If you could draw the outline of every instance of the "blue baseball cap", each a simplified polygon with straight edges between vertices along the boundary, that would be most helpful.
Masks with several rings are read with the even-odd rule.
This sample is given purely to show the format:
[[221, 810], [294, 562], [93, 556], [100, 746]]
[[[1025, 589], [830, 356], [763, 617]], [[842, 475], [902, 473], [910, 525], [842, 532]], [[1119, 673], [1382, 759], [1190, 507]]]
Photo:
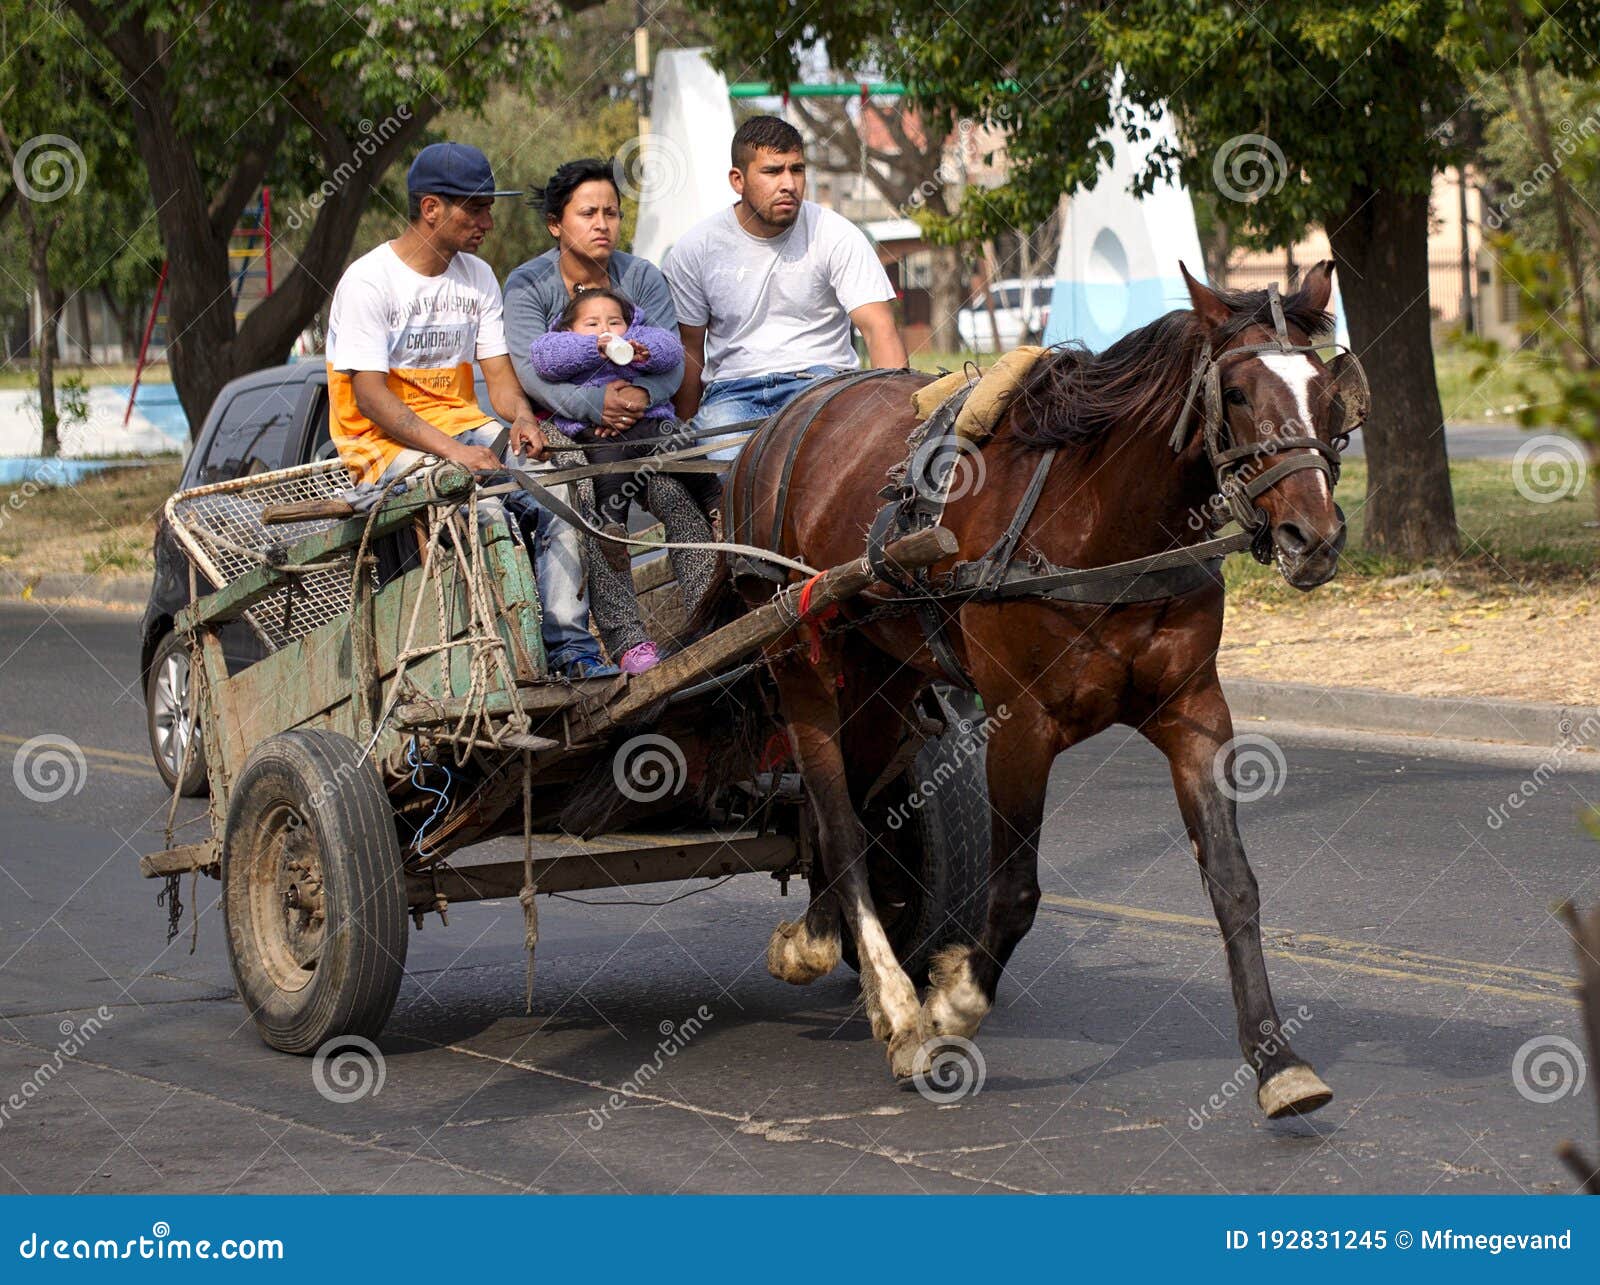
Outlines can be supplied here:
[[413, 196], [431, 194], [456, 197], [496, 197], [520, 195], [520, 190], [496, 189], [490, 162], [481, 150], [470, 145], [451, 142], [429, 144], [419, 152], [409, 168], [407, 179], [407, 192]]

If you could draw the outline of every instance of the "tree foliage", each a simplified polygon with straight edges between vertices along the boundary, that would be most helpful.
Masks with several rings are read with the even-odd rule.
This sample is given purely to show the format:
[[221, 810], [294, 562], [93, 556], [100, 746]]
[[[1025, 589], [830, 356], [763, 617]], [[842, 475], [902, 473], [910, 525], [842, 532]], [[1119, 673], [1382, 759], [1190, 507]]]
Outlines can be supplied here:
[[796, 50], [825, 40], [836, 67], [870, 64], [907, 83], [918, 103], [1006, 128], [1011, 181], [993, 191], [971, 190], [953, 220], [965, 235], [1033, 224], [1063, 193], [1093, 186], [1109, 150], [1101, 131], [1117, 128], [1137, 140], [1139, 125], [1118, 112], [1112, 86], [1120, 84], [1127, 102], [1174, 113], [1180, 145], [1176, 153], [1156, 153], [1139, 187], [1176, 170], [1194, 190], [1220, 192], [1229, 202], [1229, 222], [1258, 244], [1290, 244], [1315, 224], [1329, 232], [1353, 337], [1373, 376], [1375, 404], [1369, 431], [1368, 541], [1387, 553], [1419, 558], [1450, 554], [1457, 543], [1431, 352], [1426, 280], [1428, 199], [1435, 171], [1458, 158], [1474, 86], [1517, 48], [1548, 65], [1575, 64], [1597, 47], [1596, 4], [1509, 0], [1499, 9], [1480, 8], [1473, 0], [1298, 0], [1292, 4], [1143, 0], [1062, 4], [1039, 0], [959, 0], [931, 7], [899, 0], [827, 0], [785, 3], [775, 24], [764, 0], [701, 0], [714, 15], [719, 57], [724, 68], [752, 62], [778, 80], [792, 74]]
[[[89, 37], [88, 45], [112, 70], [133, 125], [168, 263], [173, 377], [193, 429], [197, 429], [218, 389], [229, 378], [283, 359], [301, 330], [324, 305], [346, 260], [367, 203], [394, 165], [408, 160], [442, 111], [483, 107], [497, 84], [531, 89], [549, 80], [563, 15], [594, 6], [597, 0], [526, 4], [502, 0], [392, 0], [348, 6], [313, 0], [251, 0], [221, 5], [193, 0], [67, 0]], [[286, 218], [294, 213], [305, 230], [294, 261], [269, 297], [236, 323], [229, 286], [228, 242], [239, 217], [263, 184], [272, 184]]]

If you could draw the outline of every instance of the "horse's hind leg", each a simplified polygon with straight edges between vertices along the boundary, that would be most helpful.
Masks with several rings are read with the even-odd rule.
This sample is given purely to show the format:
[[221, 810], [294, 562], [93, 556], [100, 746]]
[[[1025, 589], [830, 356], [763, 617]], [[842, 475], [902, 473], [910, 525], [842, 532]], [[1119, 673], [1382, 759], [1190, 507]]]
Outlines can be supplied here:
[[831, 972], [841, 960], [839, 907], [820, 870], [815, 869], [812, 876], [810, 901], [802, 917], [794, 921], [779, 921], [768, 943], [767, 964], [769, 973], [775, 978], [793, 985], [806, 985]]
[[820, 908], [832, 899], [853, 935], [861, 970], [862, 990], [875, 1038], [887, 1040], [892, 1073], [901, 1078], [929, 1068], [928, 1028], [922, 1017], [915, 988], [900, 965], [875, 910], [865, 869], [863, 832], [850, 798], [846, 768], [840, 741], [840, 715], [831, 662], [815, 667], [798, 660], [775, 665], [782, 709], [816, 820], [819, 840], [817, 857], [823, 877], [812, 905]]
[[987, 779], [991, 811], [991, 852], [986, 926], [978, 946], [950, 945], [933, 957], [924, 1011], [935, 1035], [971, 1038], [994, 1004], [1000, 977], [1016, 946], [1033, 925], [1040, 894], [1037, 873], [1038, 843], [1049, 771], [1060, 747], [1059, 731], [1036, 706], [1014, 711], [1001, 704], [989, 715], [1000, 723], [987, 743]]
[[1235, 777], [1231, 753], [1219, 764], [1218, 755], [1233, 736], [1230, 712], [1214, 675], [1174, 697], [1141, 731], [1166, 754], [1183, 816], [1223, 936], [1236, 1009], [1241, 1049], [1258, 1076], [1258, 1104], [1271, 1117], [1311, 1112], [1331, 1101], [1332, 1092], [1293, 1048], [1273, 1003], [1261, 943], [1258, 888], [1238, 833], [1234, 799], [1220, 787], [1218, 777], [1231, 783]]
[[[914, 750], [924, 732], [913, 701], [923, 681], [917, 673], [902, 666], [888, 666], [870, 645], [857, 645], [856, 635], [847, 635], [839, 641], [847, 678], [842, 700], [841, 734], [852, 800], [859, 812], [871, 792], [893, 768], [904, 746]], [[791, 984], [806, 985], [829, 972], [841, 962], [839, 903], [818, 865], [813, 866], [810, 881], [810, 904], [801, 920], [779, 922], [768, 945], [767, 964], [771, 976]], [[880, 854], [873, 848], [866, 853], [870, 885], [872, 863]]]

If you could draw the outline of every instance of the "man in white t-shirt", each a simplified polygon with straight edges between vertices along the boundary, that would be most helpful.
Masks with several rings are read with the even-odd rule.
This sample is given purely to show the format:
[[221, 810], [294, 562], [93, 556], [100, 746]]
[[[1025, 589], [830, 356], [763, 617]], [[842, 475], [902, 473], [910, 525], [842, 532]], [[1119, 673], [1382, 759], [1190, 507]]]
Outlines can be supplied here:
[[[503, 468], [514, 455], [544, 456], [546, 442], [507, 353], [501, 292], [491, 267], [473, 253], [493, 226], [493, 198], [518, 193], [496, 190], [488, 160], [477, 147], [441, 142], [422, 149], [408, 172], [409, 223], [404, 232], [350, 264], [336, 288], [330, 309], [327, 348], [331, 437], [363, 497], [372, 497], [422, 459], [447, 459], [479, 471]], [[535, 566], [543, 611], [542, 633], [551, 670], [582, 675], [608, 672], [589, 633], [578, 532], [519, 491], [503, 498], [480, 497], [479, 516], [483, 523], [507, 520], [507, 508], [535, 531]], [[476, 401], [473, 361], [481, 368], [493, 407], [512, 425], [505, 457], [490, 451], [501, 427]]]
[[[889, 306], [896, 294], [867, 237], [844, 217], [805, 199], [805, 166], [801, 134], [778, 117], [758, 116], [742, 124], [734, 136], [729, 181], [739, 201], [695, 225], [672, 247], [663, 269], [671, 288], [685, 353], [685, 375], [674, 403], [679, 417], [702, 429], [774, 414], [818, 377], [859, 366], [851, 335], [852, 325], [861, 331], [873, 367], [905, 367], [908, 358]], [[725, 449], [712, 458], [731, 458], [735, 452]]]

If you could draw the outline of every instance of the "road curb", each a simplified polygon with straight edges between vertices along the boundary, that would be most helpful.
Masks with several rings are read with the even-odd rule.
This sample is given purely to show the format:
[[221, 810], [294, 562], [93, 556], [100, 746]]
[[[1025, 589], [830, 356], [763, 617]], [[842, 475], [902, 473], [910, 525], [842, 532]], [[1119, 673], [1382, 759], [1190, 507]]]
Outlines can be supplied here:
[[[1368, 689], [1224, 677], [1222, 683], [1236, 722], [1266, 721], [1344, 732], [1374, 732], [1445, 741], [1471, 741], [1549, 749], [1570, 740], [1580, 749], [1600, 748], [1600, 707], [1468, 697], [1420, 697]], [[63, 601], [121, 609], [143, 606], [149, 599], [152, 577], [51, 574], [22, 577], [0, 570], [0, 597], [45, 602]]]
[[152, 577], [145, 575], [106, 576], [94, 574], [79, 575], [51, 573], [22, 576], [0, 569], [0, 597], [45, 602], [69, 602], [120, 609], [143, 606], [151, 595]]
[[1305, 725], [1340, 731], [1389, 733], [1431, 739], [1488, 742], [1549, 749], [1568, 741], [1585, 750], [1600, 742], [1600, 707], [1468, 697], [1421, 697], [1361, 688], [1331, 687], [1224, 677], [1222, 683], [1236, 722], [1260, 720]]

